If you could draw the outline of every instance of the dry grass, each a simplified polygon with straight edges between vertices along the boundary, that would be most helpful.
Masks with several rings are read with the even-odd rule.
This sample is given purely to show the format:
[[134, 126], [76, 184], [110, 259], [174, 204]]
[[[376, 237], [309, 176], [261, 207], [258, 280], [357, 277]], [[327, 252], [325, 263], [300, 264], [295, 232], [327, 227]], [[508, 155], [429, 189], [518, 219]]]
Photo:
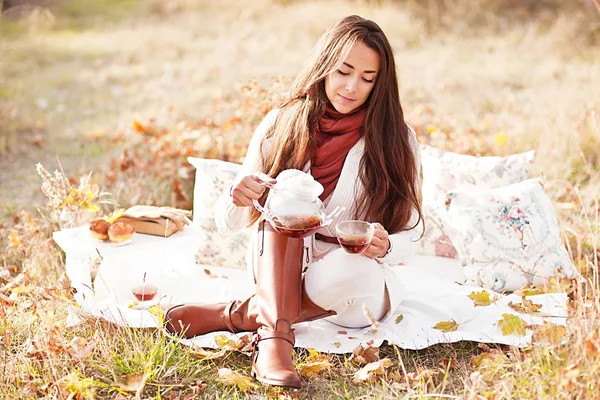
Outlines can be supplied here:
[[[25, 29], [2, 22], [0, 48], [0, 158], [1, 247], [0, 274], [0, 398], [113, 398], [134, 396], [120, 390], [117, 382], [130, 373], [146, 375], [143, 398], [179, 398], [199, 391], [202, 398], [393, 398], [544, 399], [596, 398], [600, 379], [598, 277], [600, 126], [600, 55], [597, 45], [600, 16], [586, 1], [558, 2], [480, 0], [473, 2], [445, 0], [422, 2], [407, 0], [336, 2], [264, 0], [244, 4], [234, 1], [150, 1], [122, 4], [116, 2], [60, 3], [53, 9], [57, 20]], [[67, 308], [73, 303], [69, 291], [57, 282], [64, 267], [63, 256], [49, 238], [57, 223], [37, 213], [17, 212], [42, 204], [34, 164], [40, 160], [50, 169], [57, 153], [67, 171], [95, 169], [94, 177], [124, 205], [140, 202], [181, 205], [190, 199], [191, 177], [184, 161], [188, 154], [239, 161], [256, 121], [274, 104], [285, 83], [273, 82], [273, 76], [291, 77], [300, 66], [318, 35], [332, 22], [352, 12], [378, 20], [395, 47], [407, 120], [417, 129], [422, 142], [465, 153], [502, 155], [534, 148], [537, 152], [533, 174], [544, 173], [549, 179], [567, 244], [578, 267], [589, 280], [571, 290], [569, 342], [565, 345], [535, 347], [531, 349], [491, 348], [470, 343], [436, 346], [423, 351], [407, 351], [384, 345], [380, 355], [394, 360], [382, 378], [366, 384], [352, 384], [352, 374], [359, 368], [342, 356], [333, 357], [331, 369], [307, 381], [300, 393], [282, 393], [272, 388], [259, 387], [249, 393], [217, 383], [217, 368], [225, 367], [249, 373], [248, 357], [233, 352], [213, 360], [200, 360], [190, 351], [154, 331], [127, 330], [90, 319], [75, 327], [65, 328]], [[309, 354], [302, 350], [295, 353], [298, 366], [304, 364]], [[239, 87], [253, 78], [259, 82], [241, 93]], [[174, 179], [180, 182], [185, 192], [173, 194]], [[27, 280], [6, 289], [1, 286], [26, 276]]]

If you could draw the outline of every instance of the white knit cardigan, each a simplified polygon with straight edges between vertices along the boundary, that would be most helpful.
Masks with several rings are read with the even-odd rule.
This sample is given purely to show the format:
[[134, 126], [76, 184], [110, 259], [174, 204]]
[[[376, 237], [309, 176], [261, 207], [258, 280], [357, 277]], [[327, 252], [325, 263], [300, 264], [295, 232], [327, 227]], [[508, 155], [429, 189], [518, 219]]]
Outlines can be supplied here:
[[[335, 227], [338, 222], [353, 218], [356, 195], [365, 189], [358, 178], [360, 161], [364, 152], [365, 140], [361, 138], [350, 150], [344, 163], [339, 180], [333, 192], [324, 203], [326, 212], [330, 213], [338, 206], [345, 206], [345, 210], [336, 216], [332, 224], [317, 231], [325, 236], [335, 236]], [[391, 306], [388, 317], [402, 299], [403, 285], [396, 277], [393, 270], [416, 252], [422, 229], [422, 223], [413, 229], [389, 235], [392, 248], [390, 252], [384, 257], [376, 259], [383, 268]], [[225, 235], [243, 228], [249, 224], [251, 207], [238, 207], [234, 205], [229, 193], [225, 193], [217, 200], [215, 215], [216, 224], [221, 234]], [[261, 170], [261, 145], [268, 130], [275, 122], [277, 110], [273, 110], [267, 115], [256, 129], [249, 145], [246, 157], [240, 172], [238, 178]], [[320, 259], [330, 252], [338, 248], [338, 245], [326, 243], [315, 239], [313, 235], [305, 239], [305, 245], [309, 250], [307, 263]], [[419, 147], [414, 131], [409, 127], [410, 136], [417, 165], [417, 172], [420, 168], [420, 158]], [[417, 221], [418, 215], [414, 210], [408, 226], [412, 226]], [[262, 150], [265, 155], [270, 149], [270, 140], [266, 140]], [[248, 260], [252, 260], [255, 234], [249, 248], [249, 255]], [[310, 166], [306, 166], [305, 170], [310, 173]]]

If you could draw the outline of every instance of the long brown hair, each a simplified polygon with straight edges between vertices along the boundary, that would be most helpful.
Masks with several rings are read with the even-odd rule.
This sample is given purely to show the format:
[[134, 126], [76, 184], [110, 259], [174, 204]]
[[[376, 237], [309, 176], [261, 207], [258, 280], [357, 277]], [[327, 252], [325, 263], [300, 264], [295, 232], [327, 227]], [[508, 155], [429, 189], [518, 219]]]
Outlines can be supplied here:
[[[374, 87], [365, 105], [367, 109], [363, 130], [366, 149], [360, 163], [360, 178], [365, 190], [358, 195], [354, 217], [380, 223], [391, 233], [414, 228], [422, 218], [418, 182], [418, 169], [413, 151], [416, 144], [411, 142], [411, 135], [405, 122], [399, 96], [398, 82], [393, 51], [384, 33], [375, 22], [353, 15], [341, 20], [323, 34], [281, 105], [274, 124], [266, 133], [266, 137], [272, 140], [270, 150], [262, 160], [262, 171], [274, 177], [287, 168], [303, 169], [311, 159], [315, 145], [311, 133], [323, 114], [328, 101], [325, 89], [325, 77], [340, 67], [355, 43], [362, 42], [380, 55], [381, 65]], [[417, 210], [419, 219], [413, 226], [407, 226], [411, 217], [413, 208]], [[259, 213], [254, 209], [250, 222], [258, 220]]]

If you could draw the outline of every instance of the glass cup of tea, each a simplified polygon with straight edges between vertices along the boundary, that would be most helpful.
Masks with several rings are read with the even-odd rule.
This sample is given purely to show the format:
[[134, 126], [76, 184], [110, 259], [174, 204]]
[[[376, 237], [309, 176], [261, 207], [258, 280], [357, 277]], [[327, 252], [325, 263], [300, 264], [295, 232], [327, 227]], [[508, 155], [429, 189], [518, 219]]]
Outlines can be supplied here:
[[346, 252], [353, 254], [359, 254], [368, 248], [372, 240], [374, 234], [375, 228], [373, 224], [364, 221], [356, 220], [347, 220], [341, 222], [336, 225], [336, 234], [338, 242]]
[[159, 288], [156, 282], [144, 273], [141, 279], [134, 279], [131, 283], [131, 292], [138, 302], [143, 303], [157, 299], [157, 295], [159, 291]]

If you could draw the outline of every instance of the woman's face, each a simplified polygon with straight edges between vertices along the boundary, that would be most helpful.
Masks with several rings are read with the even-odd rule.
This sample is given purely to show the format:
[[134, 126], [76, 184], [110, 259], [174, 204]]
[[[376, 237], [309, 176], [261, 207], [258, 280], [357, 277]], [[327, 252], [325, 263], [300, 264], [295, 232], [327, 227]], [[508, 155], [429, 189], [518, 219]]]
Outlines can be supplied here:
[[380, 57], [378, 53], [361, 42], [357, 42], [352, 48], [340, 68], [329, 74], [325, 79], [325, 88], [327, 97], [335, 109], [339, 112], [345, 114], [350, 113], [365, 103], [375, 84], [380, 66]]

